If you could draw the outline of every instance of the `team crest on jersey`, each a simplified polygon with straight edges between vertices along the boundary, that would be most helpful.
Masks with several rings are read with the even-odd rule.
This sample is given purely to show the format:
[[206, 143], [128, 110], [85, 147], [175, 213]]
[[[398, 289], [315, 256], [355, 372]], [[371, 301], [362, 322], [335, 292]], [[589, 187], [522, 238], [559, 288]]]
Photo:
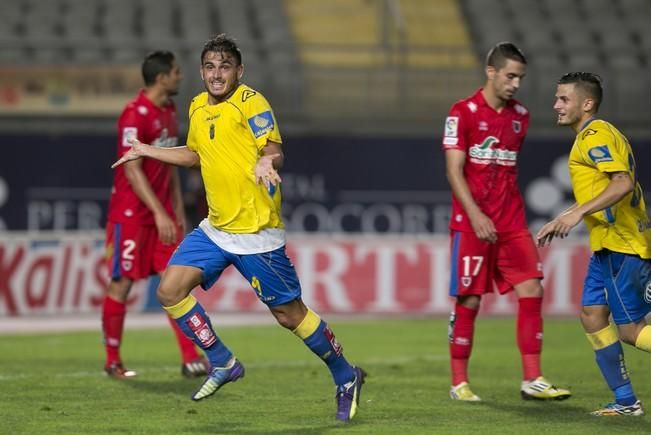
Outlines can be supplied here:
[[214, 138], [215, 132], [215, 128], [214, 124], [211, 124], [209, 128], [209, 136], [212, 141]]
[[592, 160], [596, 163], [609, 162], [614, 161], [607, 145], [601, 145], [593, 147], [588, 150], [588, 154]]
[[255, 93], [257, 92], [250, 90], [245, 90], [242, 94], [242, 102], [244, 102], [249, 98], [257, 94]]
[[513, 131], [517, 134], [519, 134], [521, 131], [521, 122], [516, 120], [514, 120], [512, 121], [512, 125]]
[[123, 270], [128, 272], [129, 271], [132, 269], [132, 262], [128, 260], [123, 260], [122, 263], [122, 268]]
[[249, 125], [255, 137], [258, 138], [270, 131], [274, 129], [274, 120], [271, 111], [266, 111], [249, 118], [248, 121]]
[[463, 286], [467, 288], [468, 287], [471, 285], [472, 281], [472, 277], [468, 276], [464, 276], [461, 278], [461, 282]]

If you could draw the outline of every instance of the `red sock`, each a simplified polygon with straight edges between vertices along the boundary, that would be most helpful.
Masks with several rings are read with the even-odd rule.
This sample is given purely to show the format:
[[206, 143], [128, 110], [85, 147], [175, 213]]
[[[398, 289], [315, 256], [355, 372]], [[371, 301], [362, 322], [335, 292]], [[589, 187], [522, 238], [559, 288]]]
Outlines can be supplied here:
[[457, 385], [462, 382], [468, 382], [468, 377], [467, 373], [468, 361], [471, 354], [474, 331], [474, 324], [478, 311], [470, 309], [458, 303], [455, 306], [455, 318], [451, 330], [449, 347], [451, 359], [451, 365], [452, 385]]
[[106, 354], [106, 367], [113, 363], [117, 363], [121, 362], [120, 353], [119, 354], [126, 312], [126, 304], [105, 296], [103, 303], [102, 316], [102, 324]]
[[175, 334], [178, 345], [181, 352], [183, 363], [187, 363], [195, 360], [199, 358], [199, 354], [197, 351], [193, 341], [186, 337], [178, 325], [177, 322], [168, 315], [167, 316], [169, 321]]
[[534, 379], [541, 376], [541, 371], [540, 356], [542, 348], [543, 329], [542, 310], [542, 297], [528, 297], [518, 299], [519, 307], [517, 321], [517, 340], [522, 359], [523, 371], [523, 380], [529, 380]]

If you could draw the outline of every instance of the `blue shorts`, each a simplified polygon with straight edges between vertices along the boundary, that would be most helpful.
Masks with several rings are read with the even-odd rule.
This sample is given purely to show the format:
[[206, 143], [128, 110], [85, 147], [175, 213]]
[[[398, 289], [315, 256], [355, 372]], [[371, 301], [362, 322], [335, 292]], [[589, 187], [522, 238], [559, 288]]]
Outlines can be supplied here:
[[205, 291], [212, 287], [225, 269], [232, 265], [245, 277], [255, 291], [258, 298], [268, 306], [275, 306], [285, 304], [301, 297], [301, 290], [299, 281], [293, 265], [287, 256], [284, 246], [272, 251], [258, 254], [240, 255], [231, 253], [222, 249], [211, 240], [199, 227], [186, 236], [170, 259], [168, 265], [192, 266], [202, 270], [202, 281], [201, 286]]
[[637, 322], [645, 317], [651, 310], [651, 261], [642, 259], [638, 256], [603, 250], [592, 254], [584, 284], [582, 306], [601, 305], [608, 305], [614, 321], [618, 325]]

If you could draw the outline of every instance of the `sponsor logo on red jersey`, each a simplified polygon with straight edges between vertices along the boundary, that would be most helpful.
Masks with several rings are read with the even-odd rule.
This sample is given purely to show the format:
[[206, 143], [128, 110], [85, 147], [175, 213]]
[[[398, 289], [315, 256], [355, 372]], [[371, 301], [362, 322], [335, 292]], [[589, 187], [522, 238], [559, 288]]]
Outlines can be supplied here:
[[517, 156], [517, 152], [499, 148], [494, 148], [493, 146], [500, 143], [499, 139], [493, 136], [487, 136], [481, 144], [472, 145], [469, 149], [468, 153], [471, 159], [474, 163], [485, 164], [494, 163], [506, 166], [511, 166], [516, 164]]

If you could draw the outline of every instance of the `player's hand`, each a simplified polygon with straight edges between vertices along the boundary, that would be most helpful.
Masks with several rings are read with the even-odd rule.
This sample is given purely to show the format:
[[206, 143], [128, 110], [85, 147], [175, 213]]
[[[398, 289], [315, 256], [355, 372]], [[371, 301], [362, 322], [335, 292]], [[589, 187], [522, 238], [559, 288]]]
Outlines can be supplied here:
[[177, 238], [178, 231], [178, 227], [174, 220], [169, 217], [166, 212], [157, 212], [159, 213], [154, 213], [154, 217], [159, 239], [163, 244], [168, 245], [176, 242]]
[[547, 245], [550, 245], [554, 237], [554, 232], [553, 227], [555, 223], [551, 221], [544, 225], [537, 233], [536, 235], [537, 247], [541, 248]]
[[557, 218], [547, 223], [540, 229], [536, 235], [537, 243], [538, 247], [543, 247], [547, 245], [551, 245], [553, 238], [558, 237], [563, 237], [560, 231], [561, 225]]
[[129, 138], [128, 141], [132, 145], [131, 149], [124, 154], [121, 158], [111, 165], [112, 170], [116, 167], [129, 161], [136, 160], [145, 156], [146, 156], [147, 147], [150, 145], [141, 143], [137, 138]]
[[568, 236], [571, 229], [581, 221], [582, 215], [575, 209], [573, 209], [560, 215], [553, 220], [545, 224], [538, 232], [536, 236], [538, 246], [543, 247], [550, 244], [554, 237], [564, 238]]
[[280, 154], [261, 155], [255, 167], [255, 175], [257, 183], [263, 183], [268, 190], [272, 186], [276, 186], [282, 181], [277, 171], [273, 166], [273, 159], [280, 156]]
[[477, 237], [481, 240], [490, 243], [495, 243], [497, 240], [497, 232], [494, 224], [491, 219], [482, 212], [478, 212], [477, 214], [471, 217], [469, 216], [473, 229]]

